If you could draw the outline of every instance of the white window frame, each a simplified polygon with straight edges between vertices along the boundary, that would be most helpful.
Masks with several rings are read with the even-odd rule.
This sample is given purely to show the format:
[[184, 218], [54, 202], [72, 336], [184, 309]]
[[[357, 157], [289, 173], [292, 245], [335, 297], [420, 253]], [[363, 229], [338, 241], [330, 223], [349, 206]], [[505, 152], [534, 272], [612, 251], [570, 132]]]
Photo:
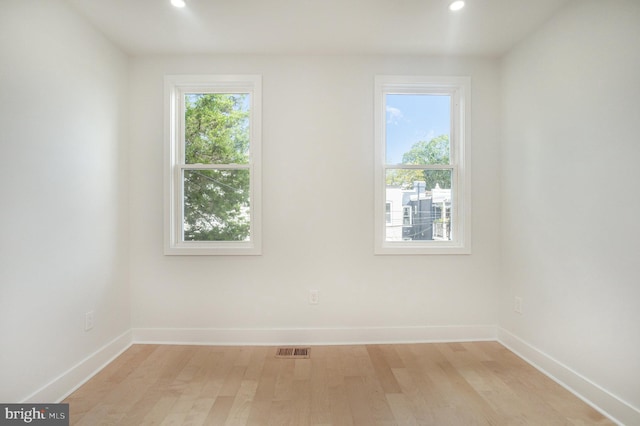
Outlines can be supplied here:
[[[375, 254], [385, 255], [392, 254], [471, 254], [471, 246], [470, 141], [471, 104], [470, 106], [471, 82], [469, 77], [380, 75], [375, 77], [374, 109], [375, 113], [375, 205], [374, 212], [375, 234]], [[452, 205], [451, 218], [455, 230], [451, 240], [443, 241], [435, 240], [415, 241], [386, 241], [385, 203], [386, 199], [386, 170], [399, 168], [438, 169], [439, 167], [452, 170]], [[446, 94], [451, 96], [451, 140], [450, 166], [418, 166], [391, 164], [386, 163], [386, 94]]]
[[[262, 79], [260, 75], [166, 75], [165, 80], [165, 242], [164, 254], [169, 255], [261, 255], [261, 105], [261, 83]], [[226, 168], [241, 169], [248, 169], [250, 174], [250, 241], [183, 241], [183, 170], [195, 168], [225, 168], [225, 165], [185, 165], [184, 156], [184, 93], [250, 93], [250, 147], [248, 164], [228, 164]]]

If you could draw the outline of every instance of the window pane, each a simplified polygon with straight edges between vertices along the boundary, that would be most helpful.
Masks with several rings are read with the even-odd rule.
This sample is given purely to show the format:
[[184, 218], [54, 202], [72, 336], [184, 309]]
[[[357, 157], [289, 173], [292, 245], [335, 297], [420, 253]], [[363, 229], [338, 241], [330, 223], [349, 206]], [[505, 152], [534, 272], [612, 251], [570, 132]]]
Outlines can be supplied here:
[[386, 204], [390, 204], [394, 209], [391, 214], [392, 220], [386, 223], [385, 241], [438, 240], [451, 240], [451, 197], [452, 193], [451, 184], [452, 170], [418, 170], [388, 169], [386, 173]]
[[449, 95], [405, 94], [387, 94], [385, 98], [386, 106], [386, 164], [412, 164], [416, 165], [443, 164], [450, 164], [450, 156], [451, 100]]
[[250, 229], [249, 170], [226, 170], [184, 170], [184, 206], [183, 241], [250, 241]]
[[249, 160], [249, 142], [250, 138], [249, 125], [249, 94], [192, 93], [185, 95], [185, 164], [247, 164]]

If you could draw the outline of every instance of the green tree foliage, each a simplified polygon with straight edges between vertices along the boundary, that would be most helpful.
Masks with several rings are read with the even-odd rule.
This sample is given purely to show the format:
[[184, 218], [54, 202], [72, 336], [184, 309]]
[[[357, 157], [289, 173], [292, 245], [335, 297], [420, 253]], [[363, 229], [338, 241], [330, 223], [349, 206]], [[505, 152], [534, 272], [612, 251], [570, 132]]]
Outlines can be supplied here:
[[[448, 135], [440, 135], [428, 141], [419, 141], [414, 144], [409, 151], [403, 154], [402, 160], [402, 164], [413, 165], [445, 165], [450, 164], [450, 144]], [[451, 172], [448, 170], [418, 170], [392, 169], [387, 171], [386, 181], [387, 185], [394, 186], [400, 186], [406, 189], [413, 188], [413, 181], [422, 181], [426, 182], [426, 190], [429, 191], [436, 187], [436, 183], [441, 189], [447, 189], [451, 188]]]
[[[248, 238], [250, 230], [249, 215], [249, 171], [245, 169], [215, 169], [211, 170], [187, 169], [184, 175], [184, 239], [195, 241], [241, 241]], [[248, 95], [236, 94], [195, 94], [185, 97], [185, 164], [247, 164], [249, 160], [249, 126]]]

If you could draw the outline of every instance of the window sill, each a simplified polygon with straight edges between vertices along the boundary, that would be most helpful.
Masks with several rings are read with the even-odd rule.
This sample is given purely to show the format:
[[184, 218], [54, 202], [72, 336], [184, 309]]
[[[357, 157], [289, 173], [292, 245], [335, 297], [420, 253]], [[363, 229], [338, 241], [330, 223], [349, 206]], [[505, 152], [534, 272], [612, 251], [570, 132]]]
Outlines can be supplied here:
[[263, 254], [261, 248], [254, 243], [234, 242], [216, 242], [215, 244], [199, 242], [187, 242], [165, 247], [164, 255], [213, 256], [234, 256], [238, 255], [255, 256]]
[[434, 242], [434, 244], [415, 244], [415, 242], [385, 242], [375, 248], [375, 255], [471, 255], [471, 248], [460, 245], [454, 243]]

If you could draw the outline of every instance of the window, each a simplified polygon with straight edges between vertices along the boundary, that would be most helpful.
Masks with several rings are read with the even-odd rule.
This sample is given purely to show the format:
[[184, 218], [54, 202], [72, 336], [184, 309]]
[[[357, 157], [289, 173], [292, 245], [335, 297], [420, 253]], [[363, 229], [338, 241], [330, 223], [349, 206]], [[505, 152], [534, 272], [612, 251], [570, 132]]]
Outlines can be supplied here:
[[260, 140], [261, 132], [261, 76], [165, 76], [167, 161], [166, 171], [165, 254], [208, 255], [260, 254], [261, 248]]
[[[470, 110], [470, 78], [462, 77], [377, 76], [375, 80], [375, 180], [375, 254], [468, 254], [470, 250], [469, 133], [468, 128]], [[386, 220], [386, 205], [392, 201], [400, 203], [402, 214], [401, 233], [397, 224]]]
[[[413, 213], [412, 212], [411, 206], [403, 206], [403, 226], [411, 226]], [[387, 239], [392, 239], [393, 237], [389, 234], [391, 233], [387, 232]]]

